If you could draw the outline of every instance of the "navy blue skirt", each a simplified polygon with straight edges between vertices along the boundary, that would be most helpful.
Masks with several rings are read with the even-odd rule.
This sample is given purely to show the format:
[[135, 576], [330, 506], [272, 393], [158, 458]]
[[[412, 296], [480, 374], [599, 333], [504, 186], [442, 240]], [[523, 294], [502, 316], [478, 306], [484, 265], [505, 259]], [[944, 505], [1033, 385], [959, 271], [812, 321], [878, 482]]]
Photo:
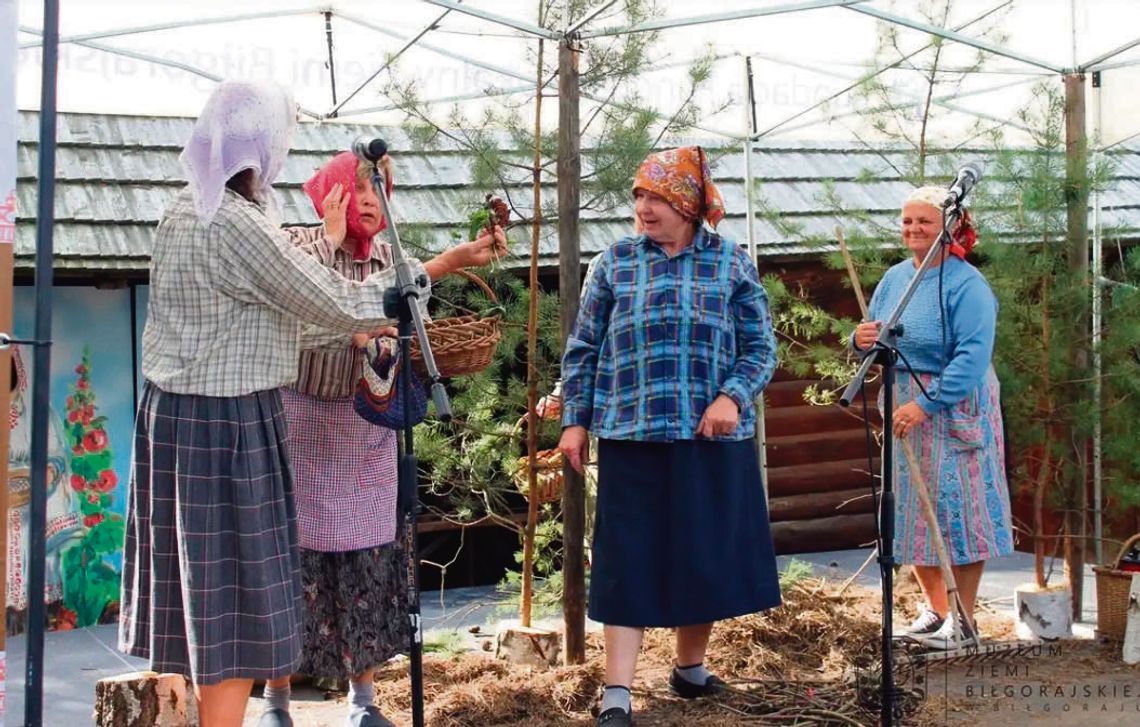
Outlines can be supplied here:
[[662, 443], [599, 439], [597, 504], [588, 612], [591, 619], [602, 624], [635, 627], [673, 627], [702, 624], [765, 610], [781, 604], [778, 575], [755, 444], [752, 440], [734, 442], [691, 440]]

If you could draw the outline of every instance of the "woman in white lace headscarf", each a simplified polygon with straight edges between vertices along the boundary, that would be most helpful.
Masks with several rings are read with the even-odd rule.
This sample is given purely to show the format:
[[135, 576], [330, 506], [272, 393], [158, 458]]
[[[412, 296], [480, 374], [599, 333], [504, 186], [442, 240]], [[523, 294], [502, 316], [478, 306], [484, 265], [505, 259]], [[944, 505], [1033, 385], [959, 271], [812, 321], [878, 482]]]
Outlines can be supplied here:
[[393, 324], [384, 311], [384, 293], [396, 282], [390, 269], [352, 282], [295, 247], [277, 224], [271, 184], [282, 167], [297, 120], [289, 93], [276, 85], [226, 81], [211, 96], [181, 157], [190, 184], [170, 203], [158, 225], [151, 262], [149, 307], [143, 338], [142, 368], [146, 383], [135, 424], [134, 458], [125, 547], [120, 648], [150, 661], [153, 671], [185, 673], [196, 686], [202, 727], [239, 727], [253, 680], [278, 678], [293, 673], [301, 653], [302, 601], [296, 516], [285, 420], [279, 388], [294, 381], [306, 325], [352, 334]]

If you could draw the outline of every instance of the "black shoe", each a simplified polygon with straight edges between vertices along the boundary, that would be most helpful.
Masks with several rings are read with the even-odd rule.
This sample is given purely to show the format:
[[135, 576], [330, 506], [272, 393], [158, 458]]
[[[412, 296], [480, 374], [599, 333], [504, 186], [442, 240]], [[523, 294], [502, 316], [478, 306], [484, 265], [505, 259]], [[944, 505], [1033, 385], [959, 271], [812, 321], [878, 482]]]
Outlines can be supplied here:
[[632, 714], [628, 712], [620, 707], [612, 707], [599, 714], [596, 723], [596, 727], [633, 727]]
[[669, 683], [670, 691], [675, 695], [684, 699], [694, 699], [703, 697], [716, 696], [724, 693], [727, 689], [727, 685], [723, 680], [711, 674], [703, 685], [694, 684], [683, 677], [675, 667], [671, 673]]

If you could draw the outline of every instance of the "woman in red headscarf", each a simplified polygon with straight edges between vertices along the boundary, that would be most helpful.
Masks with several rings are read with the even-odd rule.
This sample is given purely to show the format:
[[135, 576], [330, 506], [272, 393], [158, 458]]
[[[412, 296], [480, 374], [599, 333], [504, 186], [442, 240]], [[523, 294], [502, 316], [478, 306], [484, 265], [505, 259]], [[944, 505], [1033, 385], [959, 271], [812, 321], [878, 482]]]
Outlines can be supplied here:
[[[1013, 551], [1012, 520], [1007, 483], [999, 382], [992, 364], [998, 308], [997, 300], [983, 274], [966, 260], [977, 239], [969, 214], [965, 211], [947, 246], [937, 250], [898, 322], [906, 333], [894, 342], [902, 357], [896, 365], [894, 447], [903, 439], [911, 443], [930, 494], [965, 614], [971, 621], [985, 561]], [[954, 649], [962, 643], [961, 625], [952, 614], [933, 535], [924, 516], [908, 458], [895, 450], [893, 473], [896, 495], [895, 555], [898, 563], [912, 564], [926, 601], [915, 620], [898, 634], [935, 649]], [[940, 243], [946, 188], [925, 185], [912, 191], [903, 203], [901, 218], [902, 241], [911, 255], [888, 269], [873, 292], [868, 321], [860, 322], [852, 336], [852, 345], [864, 351], [876, 342], [884, 319], [894, 310], [927, 255]]]
[[[377, 727], [390, 724], [373, 704], [373, 671], [407, 645], [407, 614], [404, 599], [407, 570], [406, 553], [397, 532], [397, 431], [372, 425], [354, 413], [352, 397], [362, 354], [347, 335], [310, 328], [300, 357], [297, 383], [281, 391], [290, 435], [290, 454], [294, 470], [305, 611], [302, 661], [298, 671], [311, 676], [350, 680], [348, 726]], [[322, 227], [289, 229], [293, 242], [348, 279], [361, 280], [392, 265], [392, 251], [380, 234], [385, 228], [381, 204], [371, 185], [371, 165], [360, 161], [350, 152], [342, 152], [317, 171], [304, 187], [324, 223]], [[497, 228], [473, 241], [459, 244], [422, 265], [432, 281], [460, 268], [484, 265], [507, 250], [503, 230]], [[267, 681], [266, 707], [258, 727], [279, 727], [293, 724], [288, 712], [289, 678]], [[390, 197], [392, 186], [391, 160], [386, 155], [381, 163]]]
[[740, 246], [714, 232], [725, 211], [702, 148], [688, 147], [652, 154], [642, 163], [632, 184], [638, 235], [615, 242], [593, 263], [575, 326], [566, 343], [562, 364], [563, 430], [559, 448], [579, 472], [588, 457], [588, 429], [598, 437], [598, 486], [589, 605], [590, 618], [605, 624], [606, 688], [596, 724], [617, 727], [632, 724], [630, 692], [645, 627], [676, 628], [676, 664], [669, 681], [672, 692], [685, 699], [723, 692], [726, 684], [702, 666], [714, 621], [772, 608], [780, 603], [777, 572], [754, 436], [755, 400], [771, 378], [776, 364], [776, 348], [766, 296], [753, 261]]

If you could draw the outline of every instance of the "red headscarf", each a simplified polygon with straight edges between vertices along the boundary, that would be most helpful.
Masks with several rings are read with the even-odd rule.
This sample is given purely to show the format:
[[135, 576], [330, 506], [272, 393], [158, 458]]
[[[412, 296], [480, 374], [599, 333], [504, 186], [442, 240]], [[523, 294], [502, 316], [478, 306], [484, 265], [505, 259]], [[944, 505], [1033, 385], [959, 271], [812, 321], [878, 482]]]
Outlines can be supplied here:
[[701, 216], [714, 228], [724, 216], [725, 210], [723, 200], [713, 181], [706, 154], [700, 146], [678, 148], [650, 154], [641, 164], [634, 178], [633, 189], [641, 189], [660, 196], [685, 219], [694, 220]]
[[972, 221], [972, 217], [967, 209], [963, 208], [959, 219], [952, 233], [953, 241], [949, 249], [950, 254], [954, 255], [964, 260], [976, 243], [977, 237]]
[[[355, 260], [367, 260], [371, 255], [373, 235], [367, 232], [362, 224], [356, 192], [357, 168], [360, 160], [351, 152], [343, 152], [337, 155], [317, 171], [304, 185], [304, 189], [310, 198], [319, 217], [324, 218], [323, 201], [334, 185], [339, 183], [348, 192], [349, 197], [345, 212], [346, 216], [346, 238], [353, 242], [353, 256]], [[385, 193], [390, 199], [393, 183], [389, 174], [385, 180]], [[386, 221], [381, 216], [379, 230], [385, 229]]]

